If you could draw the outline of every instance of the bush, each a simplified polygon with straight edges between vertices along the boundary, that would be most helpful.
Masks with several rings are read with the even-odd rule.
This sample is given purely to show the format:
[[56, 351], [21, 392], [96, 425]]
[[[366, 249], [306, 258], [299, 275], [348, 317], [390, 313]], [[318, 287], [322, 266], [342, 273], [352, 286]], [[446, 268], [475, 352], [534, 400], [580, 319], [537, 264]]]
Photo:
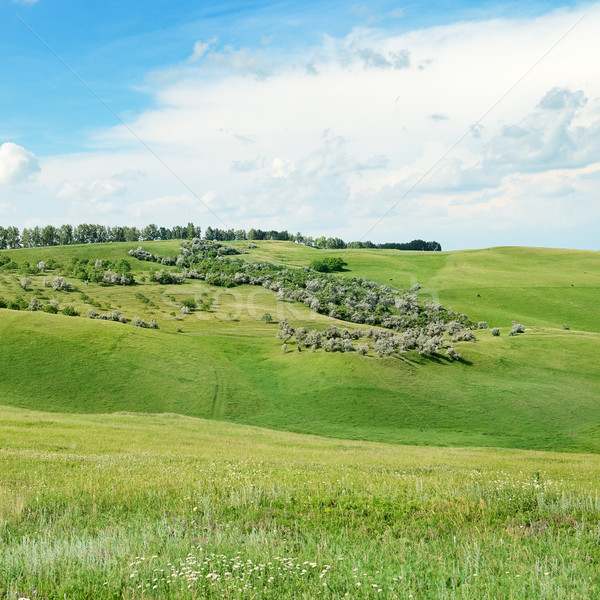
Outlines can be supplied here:
[[67, 282], [64, 278], [65, 277], [55, 277], [52, 281], [52, 286], [54, 291], [61, 290], [67, 291], [71, 289], [71, 284]]
[[267, 322], [269, 323], [273, 321], [273, 318], [271, 314], [269, 313], [264, 313], [261, 318], [262, 321]]
[[151, 319], [149, 323], [145, 321], [138, 316], [137, 316], [132, 319], [131, 324], [134, 326], [143, 328], [158, 329], [158, 325], [155, 318]]
[[0, 308], [7, 308], [7, 302], [2, 298], [0, 298]]
[[479, 321], [478, 324], [478, 329], [482, 330], [487, 329], [488, 329], [488, 325], [486, 321]]
[[310, 268], [316, 271], [324, 273], [340, 271], [343, 271], [343, 268], [348, 265], [342, 258], [336, 257], [325, 257], [327, 258], [313, 260], [310, 264]]
[[361, 344], [357, 347], [357, 351], [359, 355], [366, 355], [369, 349], [369, 346], [366, 344]]
[[461, 342], [476, 341], [475, 335], [472, 331], [467, 329], [462, 330], [457, 332], [452, 336], [451, 341], [454, 342]]
[[569, 324], [565, 323], [563, 325], [563, 330], [570, 330]]
[[181, 300], [179, 304], [180, 308], [187, 307], [190, 311], [195, 309], [197, 305], [196, 301], [192, 298], [186, 298], [182, 300]]
[[79, 314], [75, 309], [74, 307], [69, 305], [70, 306], [65, 306], [62, 311], [62, 314], [69, 316], [78, 316]]
[[43, 305], [35, 296], [31, 297], [28, 308], [31, 311], [36, 311], [42, 309]]
[[23, 289], [26, 290], [30, 287], [31, 283], [31, 279], [28, 277], [24, 277], [20, 279], [20, 284]]
[[454, 360], [460, 360], [461, 356], [462, 355], [453, 348], [455, 347], [449, 346], [446, 350], [446, 355], [450, 358]]
[[515, 322], [514, 321], [511, 329], [509, 333], [509, 336], [515, 336], [520, 334], [525, 333], [525, 326], [519, 323]]
[[492, 336], [500, 336], [500, 329], [498, 328], [494, 328], [490, 330], [492, 331], [491, 332]]
[[[117, 310], [113, 311], [98, 315], [99, 316], [95, 317], [101, 320], [106, 320], [124, 323], [128, 322], [123, 314]], [[88, 313], [89, 315], [89, 310]]]
[[45, 312], [52, 314], [56, 314], [59, 312], [57, 307], [51, 304], [47, 305], [45, 305], [42, 310]]

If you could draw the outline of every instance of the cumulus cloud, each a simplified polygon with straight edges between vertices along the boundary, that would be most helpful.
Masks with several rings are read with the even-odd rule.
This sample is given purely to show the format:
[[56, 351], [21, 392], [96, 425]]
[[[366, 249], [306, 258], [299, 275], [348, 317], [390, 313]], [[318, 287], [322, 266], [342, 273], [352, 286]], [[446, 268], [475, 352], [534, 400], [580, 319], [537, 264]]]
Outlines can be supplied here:
[[[112, 203], [115, 222], [126, 218], [174, 223], [191, 214], [207, 224], [222, 226], [203, 206], [203, 201], [231, 226], [255, 226], [320, 231], [355, 240], [397, 204], [396, 208], [374, 230], [373, 240], [440, 237], [444, 247], [462, 246], [464, 231], [486, 231], [490, 225], [507, 236], [503, 243], [517, 243], [513, 218], [501, 217], [504, 209], [524, 218], [546, 207], [549, 221], [559, 225], [570, 204], [594, 216], [600, 184], [591, 166], [600, 162], [600, 84], [591, 61], [581, 57], [599, 54], [600, 4], [585, 6], [586, 20], [542, 61], [538, 61], [584, 12], [564, 10], [539, 17], [458, 23], [398, 34], [380, 27], [360, 27], [339, 38], [325, 36], [319, 44], [294, 50], [275, 48], [275, 41], [260, 50], [217, 46], [210, 41], [198, 41], [190, 58], [174, 70], [148, 79], [156, 102], [128, 124], [161, 158], [163, 165], [145, 150], [132, 145], [130, 133], [120, 126], [98, 132], [94, 142], [106, 150], [45, 160], [39, 181], [66, 203], [76, 201], [88, 206]], [[535, 72], [504, 97], [521, 74], [538, 62]], [[199, 203], [190, 190], [198, 190]]]
[[0, 183], [7, 184], [13, 184], [29, 180], [37, 173], [40, 169], [36, 156], [21, 146], [10, 142], [5, 142], [0, 147]]

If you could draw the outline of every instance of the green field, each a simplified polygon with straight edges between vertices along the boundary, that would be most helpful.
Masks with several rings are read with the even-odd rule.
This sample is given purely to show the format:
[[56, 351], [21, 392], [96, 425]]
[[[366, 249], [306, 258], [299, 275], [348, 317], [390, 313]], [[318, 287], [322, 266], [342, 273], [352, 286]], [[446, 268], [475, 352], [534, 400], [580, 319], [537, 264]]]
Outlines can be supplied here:
[[326, 439], [169, 415], [60, 415], [6, 408], [0, 410], [2, 475], [0, 497], [0, 595], [9, 598], [385, 598], [477, 598], [590, 599], [600, 595], [598, 528], [600, 513], [597, 480], [600, 458], [594, 455], [487, 449], [423, 448]]
[[[260, 287], [218, 288], [197, 280], [167, 287], [150, 281], [150, 269], [157, 264], [129, 259], [126, 252], [138, 244], [106, 244], [2, 251], [23, 268], [0, 272], [0, 298], [73, 306], [80, 316], [0, 308], [0, 598], [215, 598], [584, 599], [600, 597], [599, 497], [600, 441], [600, 254], [583, 251], [513, 248], [431, 253], [366, 250], [324, 251], [284, 242], [262, 242], [245, 257], [302, 267], [318, 256], [341, 256], [348, 263], [346, 275], [361, 276], [401, 289], [420, 282], [420, 299], [432, 298], [502, 330], [499, 338], [478, 330], [476, 343], [458, 343], [462, 361], [408, 352], [405, 357], [298, 351], [293, 343], [285, 354], [275, 336], [278, 320], [285, 316], [293, 325], [324, 330], [329, 323], [345, 326], [298, 303], [276, 301], [275, 293]], [[76, 289], [65, 293], [42, 285], [60, 271], [31, 275], [30, 290], [20, 288], [26, 264], [51, 259], [65, 264], [72, 256], [131, 261], [137, 283], [133, 286], [105, 286], [69, 279]], [[88, 308], [157, 320], [158, 330], [85, 318]], [[141, 244], [154, 253], [176, 255], [179, 241]], [[178, 303], [186, 297], [204, 301], [204, 308], [183, 316]], [[513, 319], [527, 326], [525, 334], [508, 337]], [[275, 322], [260, 319], [268, 311]]]
[[[422, 283], [421, 298], [433, 297], [458, 311], [501, 328], [501, 337], [492, 337], [489, 330], [477, 332], [478, 342], [458, 344], [464, 360], [456, 363], [443, 356], [421, 357], [415, 353], [395, 358], [319, 352], [282, 352], [274, 336], [278, 326], [260, 321], [266, 311], [277, 319], [286, 315], [293, 324], [323, 329], [333, 320], [294, 302], [276, 302], [274, 293], [259, 287], [216, 288], [198, 281], [167, 287], [143, 280], [154, 263], [132, 260], [138, 284], [130, 287], [89, 285], [74, 280], [80, 291], [56, 292], [42, 286], [43, 275], [32, 276], [32, 290], [20, 290], [18, 273], [0, 275], [0, 296], [51, 299], [76, 307], [82, 318], [36, 312], [0, 310], [0, 330], [6, 351], [0, 357], [0, 402], [6, 405], [71, 413], [142, 412], [169, 412], [342, 438], [418, 444], [486, 446], [585, 451], [600, 450], [600, 376], [597, 367], [600, 344], [599, 290], [600, 260], [595, 252], [510, 248], [443, 253], [360, 250], [338, 251], [348, 263], [348, 274], [364, 276], [405, 289], [415, 282]], [[8, 251], [18, 264], [52, 258], [63, 263], [72, 255], [90, 258], [127, 258], [126, 250], [137, 244], [109, 244]], [[261, 242], [247, 258], [269, 259], [300, 266], [325, 252], [287, 242]], [[119, 309], [128, 317], [157, 318], [160, 330], [149, 330], [83, 318], [92, 301], [101, 310]], [[179, 300], [188, 297], [213, 300], [211, 309], [184, 316], [178, 311]], [[155, 242], [144, 245], [163, 254], [176, 253], [178, 242]], [[517, 337], [506, 336], [513, 319], [526, 324], [527, 334]]]

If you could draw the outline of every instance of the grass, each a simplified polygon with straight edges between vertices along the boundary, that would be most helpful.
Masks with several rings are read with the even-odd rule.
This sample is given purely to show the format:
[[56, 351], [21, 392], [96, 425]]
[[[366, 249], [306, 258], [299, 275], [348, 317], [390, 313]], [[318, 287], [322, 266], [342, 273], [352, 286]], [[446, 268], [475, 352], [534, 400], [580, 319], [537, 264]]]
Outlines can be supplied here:
[[[368, 275], [368, 263], [374, 278], [384, 282], [384, 273], [403, 286], [419, 280], [427, 297], [435, 280], [440, 297], [463, 294], [465, 303], [481, 304], [477, 315], [453, 301], [453, 308], [502, 327], [500, 338], [480, 330], [476, 344], [459, 344], [463, 360], [457, 363], [442, 356], [379, 359], [371, 355], [296, 352], [293, 344], [285, 355], [275, 337], [277, 325], [260, 321], [266, 311], [278, 319], [286, 315], [293, 324], [324, 329], [331, 320], [294, 303], [277, 303], [273, 293], [259, 287], [215, 288], [198, 281], [175, 287], [140, 281], [152, 264], [132, 260], [139, 284], [131, 287], [87, 285], [74, 281], [80, 291], [56, 292], [43, 286], [43, 275], [32, 276], [32, 290], [23, 292], [18, 273], [0, 275], [0, 297], [59, 299], [61, 307], [72, 304], [83, 316], [93, 306], [98, 312], [119, 309], [128, 317], [158, 318], [159, 331], [142, 330], [128, 325], [41, 313], [0, 310], [0, 334], [9, 352], [0, 355], [0, 404], [73, 413], [136, 412], [170, 412], [335, 437], [414, 444], [508, 447], [597, 452], [600, 448], [600, 377], [596, 366], [600, 337], [594, 326], [598, 312], [591, 309], [598, 287], [591, 285], [600, 273], [595, 252], [503, 248], [459, 253], [403, 253], [391, 251], [341, 251], [353, 274]], [[62, 261], [84, 250], [90, 258], [123, 258], [132, 243], [76, 247], [29, 249], [8, 252], [19, 263], [58, 256]], [[322, 251], [282, 242], [260, 242], [254, 256], [301, 264]], [[524, 336], [507, 337], [511, 312], [530, 328]], [[204, 309], [185, 316], [178, 311], [181, 299], [202, 300]], [[584, 292], [574, 304], [563, 303], [561, 315], [555, 314], [560, 297], [580, 289]], [[520, 302], [524, 280], [530, 280], [529, 293], [537, 291], [536, 302]], [[174, 253], [177, 243], [151, 244], [153, 252]], [[481, 296], [462, 290], [467, 283]], [[540, 314], [535, 319], [523, 313], [535, 310]], [[559, 288], [572, 279], [577, 287]], [[562, 331], [562, 322], [569, 322], [571, 331]]]
[[[332, 320], [295, 303], [276, 302], [274, 293], [258, 287], [215, 288], [198, 281], [166, 287], [149, 281], [150, 263], [131, 261], [139, 284], [127, 288], [73, 282], [78, 289], [60, 293], [43, 286], [43, 275], [31, 275], [31, 290], [20, 289], [21, 273], [0, 271], [0, 298], [58, 300], [61, 308], [73, 305], [82, 317], [0, 309], [0, 598], [71, 598], [261, 598], [584, 599], [600, 597], [600, 501], [597, 478], [600, 465], [600, 378], [597, 367], [600, 337], [597, 252], [511, 248], [445, 253], [378, 251], [320, 251], [283, 242], [260, 242], [249, 256], [303, 266], [319, 255], [343, 256], [350, 274], [405, 288], [417, 281], [425, 286], [420, 292], [501, 329], [500, 338], [479, 330], [477, 343], [458, 345], [463, 361], [407, 354], [403, 359], [303, 351], [282, 352], [274, 334], [278, 324], [261, 321], [264, 312], [310, 328], [324, 329]], [[119, 259], [138, 244], [107, 244], [8, 251], [17, 263], [77, 257]], [[158, 331], [84, 318], [88, 308], [159, 320]], [[202, 309], [182, 316], [178, 304], [188, 297], [202, 302]], [[154, 252], [174, 254], [179, 244], [175, 242], [143, 244]], [[507, 337], [513, 318], [529, 327], [524, 335]]]
[[2, 407], [0, 437], [2, 464], [0, 483], [0, 594], [8, 598], [346, 598], [592, 598], [600, 594], [598, 531], [600, 508], [597, 485], [598, 456], [487, 449], [418, 448], [319, 438], [170, 415], [60, 415]]

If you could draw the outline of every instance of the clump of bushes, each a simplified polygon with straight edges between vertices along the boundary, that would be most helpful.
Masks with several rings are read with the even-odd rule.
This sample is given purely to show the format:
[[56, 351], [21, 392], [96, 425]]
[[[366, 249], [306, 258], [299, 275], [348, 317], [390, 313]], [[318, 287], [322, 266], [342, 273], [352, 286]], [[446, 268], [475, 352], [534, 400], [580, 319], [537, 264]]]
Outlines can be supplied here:
[[70, 283], [66, 281], [64, 277], [59, 276], [52, 279], [52, 287], [54, 291], [69, 291], [72, 287]]
[[62, 313], [63, 314], [67, 316], [78, 316], [79, 314], [72, 305], [68, 305], [63, 308]]
[[125, 317], [120, 311], [116, 310], [108, 312], [103, 314], [98, 314], [94, 309], [88, 309], [87, 313], [87, 317], [93, 319], [105, 320], [125, 323], [128, 321]]
[[137, 327], [153, 329], [158, 329], [158, 325], [156, 319], [153, 317], [149, 323], [145, 321], [138, 316], [137, 316], [132, 319], [131, 324]]

